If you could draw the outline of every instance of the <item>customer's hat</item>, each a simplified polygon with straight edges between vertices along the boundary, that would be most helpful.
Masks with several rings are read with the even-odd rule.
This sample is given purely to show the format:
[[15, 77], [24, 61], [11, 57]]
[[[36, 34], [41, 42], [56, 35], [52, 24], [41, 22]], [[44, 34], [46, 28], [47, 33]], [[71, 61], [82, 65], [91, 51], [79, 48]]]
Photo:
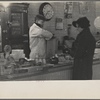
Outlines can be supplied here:
[[44, 16], [39, 14], [37, 16], [36, 14], [36, 19], [40, 19], [45, 21], [46, 20]]
[[77, 24], [82, 28], [88, 28], [90, 26], [90, 22], [86, 17], [82, 17], [80, 18], [76, 21], [73, 21], [72, 24], [75, 28]]

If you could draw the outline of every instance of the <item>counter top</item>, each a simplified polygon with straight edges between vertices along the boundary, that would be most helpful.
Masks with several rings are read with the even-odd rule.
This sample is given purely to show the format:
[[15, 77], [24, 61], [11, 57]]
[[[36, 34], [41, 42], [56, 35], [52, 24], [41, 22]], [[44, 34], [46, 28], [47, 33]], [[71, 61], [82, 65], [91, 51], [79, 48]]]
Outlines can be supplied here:
[[[16, 70], [15, 74], [4, 75], [0, 76], [0, 80], [3, 81], [5, 81], [10, 80], [8, 81], [12, 80], [15, 80], [19, 78], [29, 77], [39, 75], [50, 73], [58, 72], [64, 70], [72, 70], [72, 66], [73, 68], [72, 63], [72, 62], [67, 63], [69, 62], [65, 63], [59, 63], [55, 65], [51, 64], [49, 64], [41, 66], [34, 66], [28, 67], [17, 69]], [[98, 64], [100, 64], [100, 60], [94, 60], [93, 65]]]

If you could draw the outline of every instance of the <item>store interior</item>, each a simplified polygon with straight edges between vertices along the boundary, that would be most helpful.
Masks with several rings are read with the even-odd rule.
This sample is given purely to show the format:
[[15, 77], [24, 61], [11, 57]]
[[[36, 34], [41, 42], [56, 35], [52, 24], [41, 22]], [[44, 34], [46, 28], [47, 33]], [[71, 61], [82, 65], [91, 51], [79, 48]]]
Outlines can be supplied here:
[[[68, 44], [71, 48], [73, 42], [76, 38], [78, 33], [77, 34], [76, 28], [72, 26], [72, 22], [77, 19], [81, 17], [87, 17], [90, 21], [90, 29], [92, 34], [95, 38], [96, 42], [95, 55], [94, 53], [93, 64], [93, 80], [99, 80], [100, 78], [100, 72], [99, 74], [100, 66], [100, 9], [100, 1], [45, 1], [33, 1], [27, 2], [29, 1], [23, 2], [11, 2], [7, 1], [9, 2], [1, 2], [0, 5], [0, 80], [52, 80], [71, 80], [72, 78], [73, 62], [73, 57], [70, 56], [64, 48], [64, 44]], [[51, 18], [46, 21], [43, 28], [49, 31], [54, 34], [55, 37], [46, 42], [46, 56], [45, 60], [38, 57], [39, 58], [34, 59], [34, 60], [29, 58], [30, 51], [29, 44], [29, 28], [31, 27], [35, 20], [35, 16], [40, 13], [41, 13], [41, 8], [40, 8], [44, 3], [48, 3], [51, 5], [52, 9], [52, 14]], [[66, 37], [70, 37], [69, 38], [66, 42]], [[35, 61], [38, 60], [38, 62]]]

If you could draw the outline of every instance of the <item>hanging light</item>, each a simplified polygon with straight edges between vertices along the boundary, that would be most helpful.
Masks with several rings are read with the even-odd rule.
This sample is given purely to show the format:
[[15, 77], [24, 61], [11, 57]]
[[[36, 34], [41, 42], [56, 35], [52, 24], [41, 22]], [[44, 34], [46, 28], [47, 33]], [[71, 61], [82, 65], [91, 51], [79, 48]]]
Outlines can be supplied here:
[[0, 5], [0, 12], [5, 11], [5, 9], [3, 5], [1, 3]]
[[9, 6], [10, 3], [9, 2], [5, 2], [1, 4], [5, 7], [5, 8]]
[[94, 26], [98, 29], [100, 29], [100, 16], [98, 16], [94, 21]]

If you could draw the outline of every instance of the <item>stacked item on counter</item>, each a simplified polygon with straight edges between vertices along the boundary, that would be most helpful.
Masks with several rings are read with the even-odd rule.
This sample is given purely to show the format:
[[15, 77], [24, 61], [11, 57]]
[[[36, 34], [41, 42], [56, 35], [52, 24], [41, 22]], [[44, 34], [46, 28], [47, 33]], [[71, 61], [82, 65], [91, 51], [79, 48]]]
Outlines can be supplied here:
[[[19, 73], [24, 73], [28, 72], [29, 67], [30, 68], [34, 68], [34, 70], [38, 70], [42, 68], [42, 67], [41, 66], [44, 65], [40, 62], [37, 63], [36, 60], [28, 60], [25, 58], [19, 58], [19, 60], [17, 59], [18, 60], [14, 59], [14, 56], [13, 58], [10, 54], [7, 58], [2, 59], [2, 65], [0, 66], [1, 70], [0, 71], [1, 71], [0, 75], [7, 75]], [[41, 68], [37, 67], [40, 66], [41, 67]], [[1, 65], [1, 60], [0, 63]]]
[[25, 58], [25, 55], [23, 50], [21, 49], [19, 49], [11, 50], [11, 47], [8, 45], [6, 45], [4, 49], [4, 53], [1, 53], [0, 56], [0, 75], [9, 75], [19, 73], [25, 73], [29, 72], [28, 70], [30, 70], [30, 72], [40, 70], [44, 69], [42, 68], [54, 67], [56, 65], [70, 63], [74, 60], [73, 59], [70, 55], [62, 54], [64, 53], [59, 54], [55, 54], [55, 55], [49, 58], [49, 60], [39, 57], [39, 56], [40, 55], [36, 54], [36, 58], [34, 59], [29, 59]]
[[13, 74], [15, 69], [18, 68], [22, 67], [20, 65], [20, 58], [21, 58], [25, 59], [22, 57], [26, 57], [22, 55], [24, 55], [25, 54], [21, 51], [23, 50], [11, 50], [11, 47], [8, 45], [7, 44], [4, 48], [4, 53], [1, 53], [0, 56], [0, 66], [1, 64], [0, 68], [1, 70], [0, 71], [0, 75], [6, 75]]
[[0, 75], [7, 75], [11, 74], [20, 73], [18, 72], [23, 73], [28, 72], [29, 67], [30, 68], [33, 70], [34, 68], [34, 71], [38, 70], [42, 70], [42, 67], [48, 66], [52, 66], [49, 64], [47, 66], [46, 61], [45, 59], [38, 56], [38, 54], [37, 54], [35, 59], [29, 59], [25, 58], [25, 55], [23, 50], [21, 49], [17, 49], [11, 50], [11, 47], [8, 45], [7, 44], [4, 48], [4, 53], [1, 53], [0, 56], [0, 66], [1, 64], [0, 69]]
[[70, 55], [62, 53], [60, 54], [56, 54], [52, 57], [50, 58], [49, 63], [54, 64], [63, 64], [66, 63], [64, 64], [68, 63], [72, 63], [73, 61], [73, 59]]
[[94, 54], [93, 60], [100, 60], [100, 48], [96, 48]]

